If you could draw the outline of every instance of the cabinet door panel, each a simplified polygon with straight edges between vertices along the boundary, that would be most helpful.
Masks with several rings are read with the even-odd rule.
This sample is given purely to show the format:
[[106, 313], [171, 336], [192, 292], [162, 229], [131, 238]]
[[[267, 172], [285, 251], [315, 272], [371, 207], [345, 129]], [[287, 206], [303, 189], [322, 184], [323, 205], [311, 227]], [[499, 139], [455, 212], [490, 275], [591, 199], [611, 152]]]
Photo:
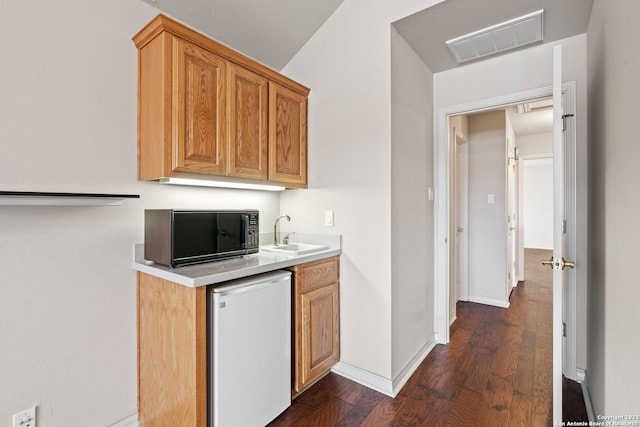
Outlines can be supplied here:
[[268, 83], [267, 79], [247, 70], [230, 63], [229, 68], [229, 122], [228, 175], [258, 179], [267, 179], [268, 149]]
[[225, 116], [225, 60], [184, 40], [174, 39], [174, 86], [172, 116], [174, 134], [173, 139], [173, 170], [191, 172], [213, 174], [225, 174], [224, 152], [225, 146], [224, 120]]
[[296, 284], [298, 292], [304, 293], [319, 287], [339, 280], [339, 270], [337, 258], [331, 258], [329, 259], [307, 264], [295, 271], [300, 273], [296, 277]]
[[269, 105], [269, 179], [294, 186], [307, 187], [307, 97], [274, 83], [270, 83]]
[[207, 427], [207, 366], [206, 287], [190, 288], [138, 271], [137, 325], [138, 353], [138, 403], [140, 419], [145, 426], [179, 426]]
[[300, 353], [296, 359], [296, 379], [295, 390], [300, 391], [307, 385], [329, 370], [339, 359], [339, 298], [338, 283], [334, 283], [299, 295], [299, 306], [301, 310], [301, 331], [295, 333], [301, 338], [299, 349]]

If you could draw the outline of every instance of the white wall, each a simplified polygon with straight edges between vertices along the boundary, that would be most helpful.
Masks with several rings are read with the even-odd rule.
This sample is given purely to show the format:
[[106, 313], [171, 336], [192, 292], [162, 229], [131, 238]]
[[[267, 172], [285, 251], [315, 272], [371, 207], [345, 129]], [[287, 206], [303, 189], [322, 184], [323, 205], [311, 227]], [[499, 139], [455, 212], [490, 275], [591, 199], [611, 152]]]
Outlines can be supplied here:
[[553, 249], [553, 191], [549, 190], [553, 188], [553, 159], [547, 158], [545, 159], [536, 159], [524, 160], [523, 198], [524, 248]]
[[[391, 104], [391, 23], [399, 19], [439, 2], [434, 0], [404, 0], [391, 2], [382, 0], [346, 0], [282, 71], [287, 75], [311, 88], [309, 103], [309, 189], [305, 191], [292, 191], [281, 196], [281, 209], [301, 222], [296, 227], [315, 232], [340, 233], [343, 237], [343, 251], [341, 265], [341, 361], [386, 379], [392, 379], [392, 266], [391, 211], [392, 191]], [[327, 229], [322, 225], [323, 212], [327, 209], [335, 210], [335, 228]]]
[[[591, 228], [587, 229], [587, 178], [586, 111], [586, 33], [556, 42], [536, 46], [520, 51], [490, 59], [451, 70], [434, 74], [434, 112], [447, 108], [495, 97], [548, 86], [552, 85], [552, 51], [554, 45], [561, 44], [563, 55], [563, 81], [576, 81], [577, 109], [576, 113], [577, 139], [576, 155], [577, 167], [577, 245], [576, 264], [587, 266], [587, 244], [588, 232]], [[577, 279], [577, 319], [578, 329], [577, 352], [577, 367], [587, 368], [586, 351], [586, 299], [587, 269], [578, 267], [576, 271]], [[437, 128], [435, 135], [440, 135]]]
[[433, 202], [428, 201], [427, 186], [433, 187], [432, 106], [432, 73], [396, 30], [392, 28], [391, 76], [392, 110], [391, 174], [392, 314], [392, 378], [396, 378], [406, 365], [433, 336], [434, 327], [433, 300]]
[[640, 29], [637, 24], [640, 13], [640, 2], [615, 0], [611, 1], [595, 0], [588, 29], [589, 153], [590, 164], [589, 185], [589, 218], [590, 234], [588, 267], [589, 273], [589, 355], [587, 377], [596, 413], [609, 415], [640, 414], [640, 401], [638, 390], [640, 372], [637, 368], [640, 340], [636, 329], [640, 321], [638, 306], [640, 291], [637, 278], [640, 274], [640, 264], [637, 257], [640, 232], [637, 222], [640, 203], [637, 193], [640, 183], [637, 160], [640, 156], [640, 147], [634, 139], [637, 132], [637, 100], [640, 89], [640, 57], [636, 49], [630, 48], [630, 42], [640, 39]]
[[145, 208], [258, 208], [261, 212], [261, 225], [266, 231], [278, 212], [279, 195], [267, 193], [170, 187], [136, 181], [136, 131], [137, 51], [130, 38], [158, 13], [142, 1], [116, 0], [108, 2], [71, 0], [48, 2], [29, 0], [1, 0], [0, 5], [0, 118], [0, 190], [133, 193], [142, 195], [140, 200], [126, 200], [121, 207], [24, 207], [0, 206], [0, 338], [0, 426], [10, 426], [12, 413], [38, 404], [38, 427], [103, 426], [135, 414], [137, 405], [136, 374], [136, 277], [131, 267], [133, 243], [143, 241], [143, 212]]
[[[506, 135], [505, 112], [501, 110], [469, 115], [468, 119], [469, 133], [469, 301], [507, 307], [509, 294], [505, 290], [507, 280], [506, 271], [506, 250], [507, 244], [506, 221]], [[493, 196], [494, 202], [489, 204], [489, 195]]]
[[553, 135], [552, 131], [547, 133], [542, 133], [526, 135], [517, 135], [517, 145], [519, 149], [519, 155], [521, 158], [528, 157], [553, 157]]

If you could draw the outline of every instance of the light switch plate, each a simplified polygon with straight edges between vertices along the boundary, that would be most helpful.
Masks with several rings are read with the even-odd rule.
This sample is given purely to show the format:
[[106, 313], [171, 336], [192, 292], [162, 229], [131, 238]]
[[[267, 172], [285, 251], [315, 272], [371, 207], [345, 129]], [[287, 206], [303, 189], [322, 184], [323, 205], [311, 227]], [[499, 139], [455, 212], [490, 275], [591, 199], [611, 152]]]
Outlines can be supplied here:
[[495, 202], [495, 194], [488, 194], [488, 204], [494, 204]]
[[325, 226], [332, 227], [334, 226], [334, 211], [330, 210], [326, 210], [328, 211], [325, 211]]

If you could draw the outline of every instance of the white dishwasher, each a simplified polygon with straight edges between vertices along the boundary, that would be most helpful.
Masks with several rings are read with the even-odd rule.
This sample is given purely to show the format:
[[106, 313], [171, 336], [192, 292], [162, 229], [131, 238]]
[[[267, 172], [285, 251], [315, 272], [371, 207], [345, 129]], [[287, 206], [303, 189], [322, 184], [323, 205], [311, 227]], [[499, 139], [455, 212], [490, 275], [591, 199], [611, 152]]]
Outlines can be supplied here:
[[209, 358], [208, 362], [209, 378], [209, 427], [263, 427], [291, 405], [291, 273], [287, 271], [276, 271], [227, 282], [212, 288], [208, 294]]

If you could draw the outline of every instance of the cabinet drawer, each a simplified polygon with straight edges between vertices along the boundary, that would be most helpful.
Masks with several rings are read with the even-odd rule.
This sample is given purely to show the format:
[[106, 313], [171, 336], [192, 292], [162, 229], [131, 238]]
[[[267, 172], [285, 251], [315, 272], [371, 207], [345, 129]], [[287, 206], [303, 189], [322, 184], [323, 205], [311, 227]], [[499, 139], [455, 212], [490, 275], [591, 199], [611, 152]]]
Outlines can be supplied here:
[[295, 273], [295, 284], [297, 292], [307, 292], [316, 288], [335, 282], [339, 281], [339, 264], [338, 257], [328, 259], [310, 263], [294, 267], [293, 270]]

